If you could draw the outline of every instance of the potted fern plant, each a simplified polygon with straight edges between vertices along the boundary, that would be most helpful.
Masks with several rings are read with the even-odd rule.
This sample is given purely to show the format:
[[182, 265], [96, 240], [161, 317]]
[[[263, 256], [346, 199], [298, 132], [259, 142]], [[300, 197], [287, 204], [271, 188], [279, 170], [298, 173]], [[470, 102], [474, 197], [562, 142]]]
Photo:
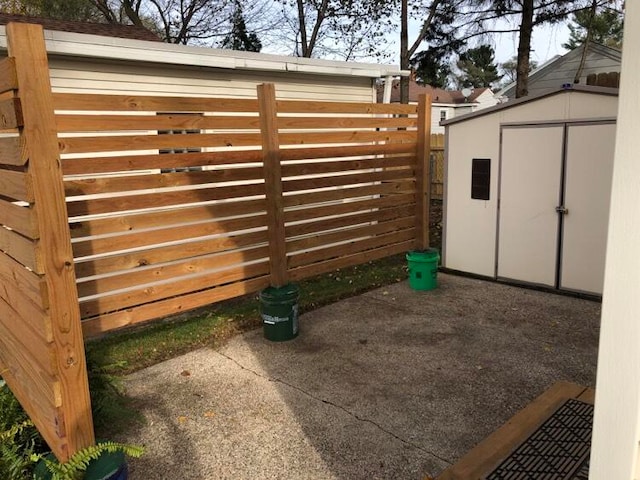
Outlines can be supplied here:
[[130, 445], [114, 442], [104, 441], [76, 452], [67, 462], [61, 463], [50, 454], [45, 456], [34, 454], [31, 459], [37, 463], [34, 473], [35, 480], [128, 480], [128, 470], [125, 455], [136, 458], [140, 457], [144, 452], [144, 448], [140, 446]]

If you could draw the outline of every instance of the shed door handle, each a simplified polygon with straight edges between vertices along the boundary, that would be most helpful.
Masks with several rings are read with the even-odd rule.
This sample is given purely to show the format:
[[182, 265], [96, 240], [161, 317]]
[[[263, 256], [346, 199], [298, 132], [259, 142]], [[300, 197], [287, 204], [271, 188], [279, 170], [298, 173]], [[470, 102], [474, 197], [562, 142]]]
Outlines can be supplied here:
[[556, 212], [561, 214], [566, 215], [569, 213], [569, 209], [562, 205], [560, 206], [558, 206], [555, 208]]

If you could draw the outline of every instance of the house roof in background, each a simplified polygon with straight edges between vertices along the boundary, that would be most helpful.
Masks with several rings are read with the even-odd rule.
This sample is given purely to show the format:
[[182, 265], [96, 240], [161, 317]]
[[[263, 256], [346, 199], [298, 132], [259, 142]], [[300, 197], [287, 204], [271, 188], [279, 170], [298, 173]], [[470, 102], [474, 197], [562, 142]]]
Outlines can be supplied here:
[[78, 33], [139, 40], [162, 42], [160, 38], [151, 31], [143, 27], [132, 25], [125, 25], [90, 22], [85, 22], [61, 20], [4, 13], [0, 12], [0, 25], [5, 25], [12, 22], [37, 24], [42, 25], [44, 29], [49, 30]]
[[[409, 87], [409, 102], [417, 102], [419, 95], [424, 94], [431, 95], [432, 103], [437, 104], [457, 104], [474, 103], [480, 95], [490, 89], [488, 88], [475, 88], [466, 100], [461, 91], [453, 90], [446, 90], [426, 85], [420, 85], [414, 80], [410, 78]], [[399, 80], [393, 80], [391, 95], [391, 103], [400, 103], [400, 84]], [[384, 85], [379, 85], [377, 90], [378, 102], [381, 102], [384, 89]]]
[[[550, 70], [558, 67], [565, 62], [569, 61], [575, 57], [581, 56], [584, 48], [584, 44], [562, 55], [557, 55], [541, 65], [529, 74], [529, 81], [534, 80], [544, 75]], [[588, 48], [590, 52], [593, 52], [621, 63], [621, 58], [622, 52], [618, 49], [595, 43], [590, 42]], [[496, 93], [496, 97], [509, 96], [515, 96], [516, 81], [506, 85], [506, 86]], [[556, 86], [560, 88], [561, 84]]]

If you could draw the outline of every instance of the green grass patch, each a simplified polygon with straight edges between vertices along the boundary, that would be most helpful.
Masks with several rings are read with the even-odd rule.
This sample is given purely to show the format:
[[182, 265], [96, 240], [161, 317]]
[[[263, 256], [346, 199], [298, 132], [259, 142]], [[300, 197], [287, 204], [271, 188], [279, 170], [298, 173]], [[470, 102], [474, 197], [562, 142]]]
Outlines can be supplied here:
[[[87, 353], [95, 365], [100, 365], [105, 373], [119, 375], [129, 373], [204, 346], [219, 346], [233, 336], [261, 326], [257, 294], [210, 305], [206, 308], [143, 327], [114, 334], [104, 338], [88, 342]], [[301, 313], [386, 285], [401, 281], [407, 278], [406, 261], [403, 254], [317, 276], [300, 282], [300, 309]]]

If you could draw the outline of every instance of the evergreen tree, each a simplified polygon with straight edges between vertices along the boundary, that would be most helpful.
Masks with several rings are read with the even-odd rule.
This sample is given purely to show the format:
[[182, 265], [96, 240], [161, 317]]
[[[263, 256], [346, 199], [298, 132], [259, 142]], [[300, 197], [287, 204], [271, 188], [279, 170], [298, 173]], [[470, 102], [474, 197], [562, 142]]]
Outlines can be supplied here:
[[495, 64], [494, 51], [492, 47], [488, 45], [481, 45], [481, 46], [469, 49], [459, 55], [459, 59], [456, 66], [461, 70], [461, 74], [456, 76], [456, 80], [460, 88], [467, 87], [491, 87], [501, 79], [502, 75], [499, 74], [497, 65]]
[[411, 63], [416, 73], [416, 79], [419, 83], [428, 85], [439, 88], [447, 88], [449, 84], [449, 79], [451, 75], [451, 69], [447, 62], [448, 55], [445, 51], [433, 48], [419, 52], [412, 58]]
[[572, 15], [571, 21], [568, 25], [570, 32], [570, 36], [568, 41], [561, 46], [567, 49], [572, 50], [580, 46], [586, 39], [588, 30], [591, 30], [591, 36], [590, 40], [596, 43], [620, 49], [622, 47], [623, 29], [623, 14], [615, 10], [607, 9], [593, 15], [590, 9], [586, 9], [577, 12]]
[[232, 26], [232, 30], [224, 39], [221, 44], [222, 48], [243, 51], [258, 52], [262, 49], [262, 44], [256, 34], [252, 32], [250, 34], [247, 30], [242, 10], [242, 7], [239, 0], [236, 0], [235, 7], [231, 20]]

